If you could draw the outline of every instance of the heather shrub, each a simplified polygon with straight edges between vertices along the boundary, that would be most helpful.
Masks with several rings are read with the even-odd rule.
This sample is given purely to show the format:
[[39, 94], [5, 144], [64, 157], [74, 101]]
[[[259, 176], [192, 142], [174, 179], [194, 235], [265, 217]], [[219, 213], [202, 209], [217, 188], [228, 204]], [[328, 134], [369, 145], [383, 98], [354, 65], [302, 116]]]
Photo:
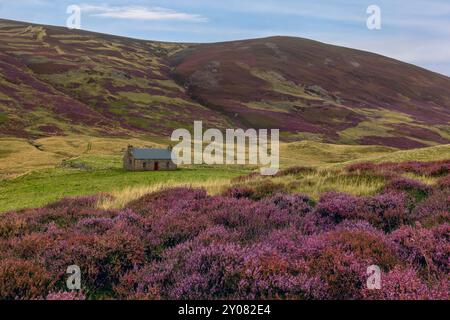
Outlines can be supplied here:
[[229, 197], [238, 199], [245, 198], [250, 199], [254, 197], [255, 191], [253, 188], [247, 187], [233, 187], [228, 189], [222, 194], [226, 197]]
[[420, 225], [421, 225], [425, 228], [430, 228], [444, 224], [449, 223], [450, 223], [450, 212], [448, 211], [443, 211], [441, 212], [436, 212], [430, 215], [419, 220]]
[[450, 161], [446, 161], [444, 162], [439, 162], [432, 164], [427, 168], [425, 170], [426, 174], [430, 176], [437, 177], [439, 177], [450, 174]]
[[93, 217], [95, 218], [88, 217], [90, 218], [86, 218], [79, 220], [75, 227], [81, 232], [88, 233], [89, 233], [93, 232], [99, 235], [105, 233], [112, 228], [113, 228], [114, 224], [114, 220], [112, 218], [104, 217]]
[[254, 185], [253, 186], [254, 192], [251, 198], [254, 200], [260, 200], [267, 197], [271, 196], [277, 193], [283, 192], [287, 191], [284, 189], [286, 188], [284, 184], [279, 183], [275, 183], [269, 180], [264, 180]]
[[[365, 284], [367, 267], [375, 263], [387, 270], [399, 262], [392, 244], [384, 238], [384, 234], [364, 222], [353, 222], [341, 225], [336, 230], [315, 235], [303, 237], [301, 241], [302, 246], [292, 245], [292, 241], [286, 240], [279, 241], [273, 240], [277, 247], [277, 252], [285, 252], [289, 254], [287, 260], [298, 266], [296, 271], [309, 276], [302, 279], [303, 298], [324, 299], [356, 299], [361, 297], [361, 290]], [[316, 287], [306, 291], [307, 283], [314, 283]], [[280, 246], [286, 248], [280, 250]]]
[[200, 204], [195, 208], [180, 206], [175, 206], [156, 219], [152, 218], [147, 219], [147, 224], [149, 231], [145, 238], [148, 240], [150, 248], [156, 252], [176, 245], [193, 238], [210, 224], [210, 217], [205, 214], [207, 203], [203, 201], [201, 206]]
[[450, 174], [440, 179], [437, 183], [437, 187], [442, 190], [450, 190]]
[[26, 259], [30, 257], [37, 257], [42, 258], [44, 254], [48, 248], [52, 248], [58, 240], [58, 237], [54, 237], [48, 233], [39, 233], [35, 232], [24, 236], [20, 238], [15, 238], [8, 241], [8, 246], [4, 249], [8, 248], [9, 254], [15, 257], [22, 259]]
[[450, 231], [450, 224], [444, 224], [430, 229], [426, 229], [419, 226], [418, 227], [404, 226], [392, 233], [389, 237], [393, 242], [397, 244], [397, 254], [405, 261], [414, 266], [425, 276], [429, 279], [439, 276], [440, 273], [448, 274], [450, 270], [448, 262], [450, 257], [449, 237]]
[[371, 163], [363, 163], [353, 164], [346, 167], [347, 171], [352, 172], [365, 172], [380, 173], [384, 172], [405, 173], [411, 173], [420, 175], [424, 175], [434, 177], [439, 177], [448, 174], [450, 171], [450, 160], [443, 160], [445, 161], [425, 162], [420, 162], [414, 161], [398, 163], [394, 163], [390, 162], [377, 164]]
[[215, 208], [211, 208], [209, 212], [213, 223], [239, 232], [240, 236], [240, 240], [244, 242], [256, 240], [262, 236], [273, 230], [282, 228], [293, 224], [296, 225], [300, 223], [300, 216], [290, 216], [286, 210], [281, 210], [273, 204], [267, 204], [263, 202], [256, 202], [246, 199], [240, 199], [240, 200], [229, 198], [214, 197], [212, 202], [217, 204]]
[[385, 187], [385, 192], [407, 192], [414, 200], [414, 202], [419, 202], [426, 198], [432, 191], [431, 187], [420, 182], [415, 180], [401, 177], [394, 179], [388, 183]]
[[[117, 214], [113, 211], [102, 211], [82, 206], [78, 208], [73, 205], [70, 207], [51, 205], [47, 207], [36, 209], [28, 209], [18, 212], [13, 212], [3, 216], [0, 220], [0, 238], [7, 238], [17, 236], [21, 236], [35, 232], [44, 232], [49, 224], [54, 224], [59, 227], [66, 228], [71, 227], [72, 225], [85, 218], [93, 218], [99, 215], [103, 217], [111, 217]], [[75, 202], [75, 199], [68, 199], [67, 201]], [[66, 200], [60, 200], [59, 204]]]
[[346, 168], [347, 171], [351, 173], [360, 172], [373, 172], [376, 170], [377, 166], [373, 163], [366, 163], [362, 162], [364, 163], [359, 163], [348, 165]]
[[[430, 175], [440, 171], [433, 166], [409, 163], [399, 166], [392, 164], [368, 165], [351, 170], [374, 170], [378, 176], [388, 174], [390, 182], [382, 193], [367, 197], [360, 197], [333, 192], [323, 194], [317, 204], [305, 195], [284, 193], [286, 187], [267, 178], [254, 180], [253, 185], [236, 186], [217, 196], [208, 196], [205, 190], [178, 188], [150, 194], [132, 202], [122, 210], [101, 210], [96, 207], [98, 197], [68, 198], [40, 209], [31, 209], [4, 214], [0, 221], [0, 299], [48, 299], [59, 300], [107, 298], [136, 299], [448, 299], [450, 194], [441, 184], [432, 188], [409, 179], [399, 178], [393, 171], [419, 170]], [[82, 274], [82, 293], [65, 292], [66, 268], [74, 264], [80, 266]], [[366, 291], [367, 267], [374, 264], [382, 268], [382, 291]], [[303, 172], [301, 168], [295, 168], [283, 174], [295, 174]]]
[[90, 234], [82, 234], [76, 231], [66, 233], [45, 250], [42, 257], [47, 267], [53, 274], [55, 279], [62, 283], [65, 277], [65, 272], [67, 267], [74, 264], [79, 266], [83, 275], [83, 285], [88, 289], [87, 294], [99, 290], [106, 290], [117, 281], [121, 274], [131, 269], [136, 265], [144, 264], [146, 255], [145, 246], [142, 240], [144, 234], [138, 230], [119, 223], [102, 235]]
[[362, 211], [365, 213], [363, 215], [367, 221], [387, 232], [397, 229], [400, 226], [409, 222], [409, 210], [405, 207], [406, 197], [403, 193], [391, 192], [381, 194], [371, 197], [365, 198]]
[[61, 301], [74, 300], [84, 300], [86, 299], [85, 295], [79, 292], [72, 291], [70, 292], [61, 292], [49, 293], [46, 298], [46, 300], [57, 300]]
[[0, 262], [0, 299], [4, 300], [23, 299], [27, 300], [40, 298], [41, 296], [46, 294], [52, 285], [53, 278], [49, 272], [35, 261], [29, 261], [17, 259], [6, 259], [1, 261]]
[[137, 267], [129, 271], [123, 275], [118, 282], [119, 283], [113, 285], [113, 291], [116, 298], [123, 300], [162, 300], [160, 290], [150, 277], [154, 271], [154, 270], [147, 265], [140, 268]]
[[140, 283], [133, 285], [136, 289], [133, 295], [140, 296], [145, 296], [149, 293], [159, 295], [164, 299], [178, 299], [182, 300], [195, 299], [225, 299], [235, 297], [238, 284], [240, 278], [239, 273], [239, 266], [242, 265], [245, 253], [243, 248], [238, 245], [230, 244], [212, 244], [208, 246], [199, 245], [188, 242], [170, 250], [166, 253], [162, 262], [156, 263], [149, 269], [140, 270], [145, 274], [135, 274], [134, 278], [139, 279]]
[[279, 183], [275, 183], [266, 179], [253, 184], [252, 183], [251, 187], [246, 185], [240, 186], [234, 186], [226, 190], [223, 195], [229, 197], [238, 198], [236, 199], [245, 198], [251, 199], [257, 201], [274, 195], [282, 192], [286, 191], [286, 185]]
[[425, 225], [431, 226], [432, 225], [439, 224], [442, 222], [448, 221], [448, 216], [450, 213], [450, 192], [435, 191], [433, 194], [424, 201], [417, 205], [412, 212], [411, 217], [416, 221], [418, 221]]
[[337, 299], [341, 300], [350, 299], [360, 299], [360, 291], [364, 284], [364, 275], [369, 261], [363, 261], [359, 259], [351, 252], [334, 251], [334, 249], [328, 248], [324, 248], [319, 255], [314, 255], [312, 259], [308, 262], [312, 274], [318, 276], [324, 282], [324, 296], [318, 297], [313, 297], [316, 299]]
[[412, 268], [403, 268], [398, 266], [387, 273], [383, 273], [381, 279], [381, 290], [374, 290], [364, 289], [363, 296], [365, 299], [384, 300], [425, 300], [429, 299], [438, 300], [448, 300], [450, 297], [450, 290], [447, 279], [446, 281], [440, 280], [430, 286], [420, 278], [416, 271]]
[[330, 192], [323, 195], [320, 199], [315, 209], [317, 213], [325, 217], [329, 217], [338, 223], [345, 219], [357, 219], [362, 218], [363, 214], [363, 201], [361, 198], [342, 193]]
[[13, 212], [2, 216], [0, 220], [0, 239], [5, 239], [21, 235], [27, 232], [28, 228], [26, 218], [21, 216], [18, 212]]
[[427, 162], [418, 162], [414, 161], [401, 163], [391, 163], [387, 165], [391, 170], [395, 170], [403, 172], [407, 172], [421, 175], [434, 176], [440, 176], [448, 173], [450, 168], [450, 161], [444, 160], [445, 161]]
[[350, 252], [360, 259], [369, 261], [373, 264], [376, 264], [385, 269], [389, 269], [399, 262], [397, 255], [396, 245], [388, 239], [385, 238], [384, 233], [362, 222], [355, 222], [351, 224], [346, 223], [340, 226], [335, 230], [309, 237], [302, 248], [306, 254], [310, 254], [314, 252], [319, 253], [326, 249], [331, 249], [338, 251]]
[[282, 254], [271, 245], [266, 244], [253, 247], [248, 250], [244, 260], [243, 266], [240, 267], [240, 279], [237, 290], [238, 296], [247, 299], [310, 299], [316, 296], [323, 296], [322, 291], [325, 285], [318, 277], [311, 277], [306, 272], [308, 266], [303, 259], [297, 259], [293, 256]]
[[214, 225], [202, 231], [198, 235], [195, 239], [198, 242], [204, 245], [208, 245], [214, 243], [220, 243], [224, 244], [229, 243], [240, 243], [240, 234], [237, 230], [233, 230], [225, 227], [221, 225]]
[[285, 194], [279, 193], [267, 199], [264, 202], [276, 205], [279, 209], [286, 210], [290, 214], [295, 214], [303, 216], [312, 211], [314, 203], [308, 196], [300, 194]]
[[165, 190], [147, 195], [128, 204], [127, 208], [139, 214], [146, 216], [160, 215], [165, 213], [171, 208], [176, 205], [179, 207], [189, 207], [190, 204], [198, 200], [205, 199], [207, 195], [206, 191], [202, 189], [178, 188], [167, 190]]
[[301, 219], [299, 229], [303, 234], [308, 235], [316, 234], [332, 230], [336, 227], [336, 220], [332, 217], [328, 216], [324, 216], [320, 214], [315, 211], [311, 211], [313, 212], [308, 213]]
[[71, 211], [83, 208], [90, 208], [94, 209], [99, 199], [99, 196], [89, 196], [85, 197], [67, 197], [60, 200], [52, 203], [46, 206], [45, 207], [45, 208], [52, 209], [64, 208], [68, 211]]

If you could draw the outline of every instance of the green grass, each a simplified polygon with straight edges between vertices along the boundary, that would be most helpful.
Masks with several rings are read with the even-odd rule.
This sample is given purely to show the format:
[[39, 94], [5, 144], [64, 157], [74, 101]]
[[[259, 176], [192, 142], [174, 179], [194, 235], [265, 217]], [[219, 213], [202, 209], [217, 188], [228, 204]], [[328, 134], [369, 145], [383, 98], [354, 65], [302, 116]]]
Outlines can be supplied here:
[[264, 181], [270, 181], [277, 184], [283, 185], [288, 192], [302, 193], [307, 195], [317, 201], [323, 193], [332, 191], [341, 192], [358, 196], [365, 196], [374, 195], [382, 189], [386, 182], [384, 178], [371, 175], [348, 174], [345, 170], [339, 169], [320, 169], [315, 171], [279, 177], [262, 177], [240, 184], [251, 187]]
[[7, 115], [4, 113], [0, 112], [0, 124], [5, 123], [8, 119]]
[[419, 161], [436, 161], [445, 160], [450, 158], [450, 145], [439, 145], [430, 147], [414, 149], [410, 150], [401, 150], [384, 153], [378, 155], [370, 154], [360, 157], [360, 158], [351, 160], [345, 163], [347, 164], [359, 162], [373, 162], [377, 163], [388, 162], [396, 162]]
[[[108, 170], [93, 170], [59, 168], [36, 171], [12, 180], [6, 180], [0, 181], [0, 212], [18, 209], [42, 206], [67, 196], [78, 196], [112, 192], [131, 187], [149, 186], [160, 183], [206, 182], [213, 180], [225, 180], [248, 173], [250, 171], [240, 168], [227, 167], [221, 168], [203, 168], [193, 169], [185, 168], [172, 172], [167, 171], [153, 172], [128, 172], [116, 167]], [[111, 163], [109, 157], [100, 162], [106, 164]], [[99, 161], [94, 161], [95, 165], [100, 165]], [[116, 165], [116, 159], [111, 162]], [[92, 157], [88, 163], [93, 161]]]
[[78, 157], [62, 161], [61, 167], [67, 168], [78, 169], [83, 169], [88, 171], [120, 169], [122, 166], [122, 156], [114, 155], [94, 155], [87, 154]]
[[300, 142], [295, 142], [287, 144], [282, 144], [280, 147], [280, 161], [284, 167], [299, 165], [304, 166], [317, 166], [331, 164], [342, 163], [348, 161], [355, 160], [367, 157], [374, 157], [387, 155], [398, 150], [394, 148], [379, 146], [364, 146], [342, 145], [328, 144], [310, 141], [304, 141]]
[[[32, 143], [41, 145], [40, 150], [32, 146], [27, 140], [15, 138], [0, 138], [0, 212], [33, 207], [39, 207], [67, 196], [78, 196], [111, 193], [118, 199], [110, 203], [101, 204], [105, 207], [120, 207], [144, 194], [169, 187], [189, 185], [196, 187], [205, 187], [210, 193], [216, 193], [230, 186], [230, 179], [251, 172], [256, 167], [234, 166], [209, 166], [203, 165], [188, 167], [172, 172], [129, 172], [122, 170], [122, 154], [128, 144], [143, 147], [162, 147], [169, 142], [152, 138], [152, 140], [108, 138], [101, 138], [85, 136], [39, 138]], [[343, 168], [350, 163], [361, 162], [381, 162], [392, 161], [399, 162], [412, 160], [421, 161], [441, 160], [450, 158], [450, 145], [445, 145], [413, 150], [401, 150], [377, 146], [355, 146], [327, 144], [309, 141], [290, 143], [282, 143], [280, 150], [282, 168], [293, 166], [307, 166], [317, 168], [313, 173], [271, 178], [275, 182], [290, 186], [291, 191], [305, 193], [317, 198], [321, 193], [334, 190], [357, 195], [368, 195], [376, 192], [385, 185], [383, 179], [369, 176], [356, 176], [348, 175]], [[427, 183], [436, 182], [424, 177], [412, 177]]]
[[151, 95], [146, 93], [128, 92], [120, 92], [117, 94], [121, 97], [122, 97], [126, 98], [135, 103], [148, 104], [161, 104], [161, 103], [181, 105], [184, 104], [193, 104], [179, 98], [171, 98], [163, 96]]

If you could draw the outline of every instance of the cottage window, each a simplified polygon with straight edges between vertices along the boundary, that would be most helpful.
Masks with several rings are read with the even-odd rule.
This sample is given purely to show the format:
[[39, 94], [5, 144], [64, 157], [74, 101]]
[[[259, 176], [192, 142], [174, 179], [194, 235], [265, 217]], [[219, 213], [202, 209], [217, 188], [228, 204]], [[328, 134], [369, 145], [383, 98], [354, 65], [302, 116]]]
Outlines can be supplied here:
[[146, 168], [147, 167], [147, 163], [145, 162], [143, 162], [143, 168]]

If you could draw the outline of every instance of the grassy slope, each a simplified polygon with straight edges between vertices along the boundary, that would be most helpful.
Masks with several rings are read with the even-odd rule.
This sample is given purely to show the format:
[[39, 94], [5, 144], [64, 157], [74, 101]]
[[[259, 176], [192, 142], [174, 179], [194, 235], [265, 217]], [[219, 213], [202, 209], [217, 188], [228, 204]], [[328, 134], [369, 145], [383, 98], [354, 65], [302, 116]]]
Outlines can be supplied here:
[[214, 168], [197, 170], [193, 169], [184, 169], [174, 172], [127, 172], [116, 168], [114, 169], [88, 171], [80, 169], [49, 169], [34, 172], [12, 180], [0, 182], [0, 211], [6, 211], [20, 208], [33, 207], [38, 207], [66, 196], [88, 195], [125, 189], [131, 187], [140, 187], [163, 183], [168, 186], [190, 182], [200, 182], [223, 181], [244, 174], [249, 171], [226, 168], [222, 169]]
[[90, 135], [113, 136], [134, 136], [143, 134], [164, 135], [176, 128], [190, 126], [199, 114], [204, 121], [215, 127], [224, 127], [226, 122], [209, 110], [192, 100], [186, 93], [170, 76], [170, 67], [166, 60], [167, 56], [181, 49], [186, 45], [144, 41], [48, 26], [40, 26], [0, 19], [0, 136], [35, 137], [85, 133]]
[[[139, 146], [159, 146], [158, 142], [141, 140], [130, 141], [121, 139], [84, 137], [53, 137], [34, 141], [32, 146], [25, 140], [5, 139], [1, 141], [0, 162], [3, 175], [10, 174], [9, 178], [0, 180], [0, 212], [29, 207], [38, 207], [66, 196], [90, 195], [104, 192], [111, 193], [116, 197], [115, 201], [101, 204], [105, 207], [117, 207], [148, 192], [167, 187], [189, 184], [198, 187], [205, 187], [212, 193], [219, 192], [229, 185], [230, 179], [251, 172], [254, 168], [234, 166], [217, 167], [200, 166], [185, 168], [175, 172], [126, 172], [121, 169], [121, 153], [129, 142]], [[313, 142], [281, 144], [282, 168], [296, 165], [319, 167], [319, 172], [292, 178], [276, 178], [272, 181], [286, 184], [295, 183], [294, 191], [304, 192], [316, 197], [322, 192], [334, 190], [357, 194], [371, 194], [383, 186], [383, 181], [369, 177], [347, 177], [342, 172], [343, 165], [357, 161], [405, 161], [409, 160], [430, 161], [450, 158], [450, 145], [437, 146], [423, 149], [400, 151], [390, 148], [374, 146], [356, 146], [332, 145]], [[18, 146], [15, 152], [10, 151], [13, 147]]]
[[60, 165], [63, 160], [89, 154], [92, 155], [118, 155], [122, 154], [128, 144], [145, 147], [160, 147], [163, 141], [155, 140], [128, 139], [112, 138], [106, 138], [83, 136], [68, 136], [66, 137], [51, 137], [32, 140], [13, 138], [0, 138], [0, 177], [4, 176], [22, 174], [31, 170], [50, 168]]
[[167, 43], [139, 40], [64, 28], [36, 25], [0, 19], [0, 137], [36, 137], [80, 134], [104, 136], [128, 136], [139, 137], [143, 135], [167, 136], [176, 128], [191, 128], [193, 120], [203, 120], [206, 126], [223, 129], [236, 127], [257, 128], [280, 128], [286, 141], [313, 140], [343, 144], [395, 146], [408, 149], [450, 142], [450, 118], [448, 110], [450, 103], [450, 79], [417, 67], [370, 53], [328, 45], [300, 38], [278, 37], [202, 45]]
[[214, 106], [217, 110], [249, 127], [262, 127], [266, 126], [280, 128], [289, 141], [301, 140], [302, 136], [314, 135], [319, 141], [343, 144], [391, 146], [406, 149], [449, 143], [448, 139], [450, 95], [449, 78], [429, 72], [423, 69], [375, 54], [328, 45], [304, 39], [285, 37], [268, 38], [199, 45], [177, 52], [170, 59], [175, 67], [174, 74], [186, 84], [189, 92], [206, 105]]

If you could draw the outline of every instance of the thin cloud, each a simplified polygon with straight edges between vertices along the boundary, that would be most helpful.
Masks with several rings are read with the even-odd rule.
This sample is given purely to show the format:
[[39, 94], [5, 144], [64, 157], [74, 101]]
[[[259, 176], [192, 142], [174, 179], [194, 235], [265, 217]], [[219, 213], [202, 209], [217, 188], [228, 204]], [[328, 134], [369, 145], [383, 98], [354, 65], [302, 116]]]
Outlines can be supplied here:
[[137, 6], [128, 6], [114, 7], [103, 5], [95, 6], [97, 5], [81, 5], [81, 11], [91, 13], [91, 16], [95, 16], [105, 18], [127, 19], [138, 20], [165, 21], [176, 21], [199, 22], [206, 22], [209, 20], [205, 17], [197, 14], [192, 14], [180, 12], [170, 9], [158, 7], [152, 7], [152, 8]]

